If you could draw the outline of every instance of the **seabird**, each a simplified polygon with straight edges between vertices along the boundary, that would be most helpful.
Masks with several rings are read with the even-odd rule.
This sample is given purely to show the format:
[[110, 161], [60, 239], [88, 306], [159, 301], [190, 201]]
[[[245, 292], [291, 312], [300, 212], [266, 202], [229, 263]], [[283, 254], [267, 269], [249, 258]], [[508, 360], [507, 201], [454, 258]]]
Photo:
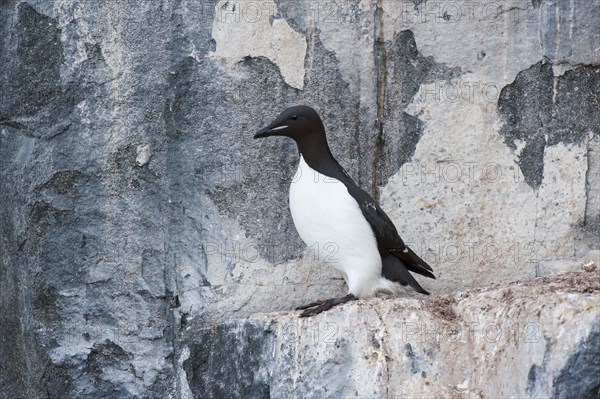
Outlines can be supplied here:
[[[289, 205], [295, 226], [301, 238], [308, 247], [318, 246], [319, 259], [329, 257], [330, 264], [342, 274], [348, 287], [348, 296], [322, 300], [297, 308], [304, 310], [300, 317], [313, 316], [345, 302], [374, 296], [378, 293], [394, 294], [400, 292], [400, 286], [410, 286], [419, 293], [428, 294], [409, 272], [435, 279], [432, 268], [404, 244], [391, 220], [374, 200], [354, 182], [333, 156], [327, 142], [324, 126], [317, 112], [308, 106], [295, 106], [285, 110], [270, 124], [256, 133], [254, 139], [272, 136], [287, 136], [296, 142], [300, 156], [298, 170], [289, 190]], [[328, 246], [330, 251], [322, 251]]]

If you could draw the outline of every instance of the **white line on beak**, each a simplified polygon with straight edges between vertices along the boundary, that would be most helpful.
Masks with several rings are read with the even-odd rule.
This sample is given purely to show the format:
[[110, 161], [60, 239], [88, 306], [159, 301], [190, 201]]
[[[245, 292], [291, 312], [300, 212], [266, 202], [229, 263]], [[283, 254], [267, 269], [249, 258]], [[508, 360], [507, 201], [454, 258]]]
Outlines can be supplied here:
[[270, 129], [270, 131], [275, 131], [287, 128], [289, 126], [287, 125], [284, 125], [280, 126]]

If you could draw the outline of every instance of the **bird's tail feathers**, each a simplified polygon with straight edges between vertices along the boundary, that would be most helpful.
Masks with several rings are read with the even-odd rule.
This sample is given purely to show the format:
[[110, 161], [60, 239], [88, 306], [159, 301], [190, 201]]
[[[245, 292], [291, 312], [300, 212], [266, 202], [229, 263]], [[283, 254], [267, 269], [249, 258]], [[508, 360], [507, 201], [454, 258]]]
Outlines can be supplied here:
[[434, 279], [436, 278], [431, 267], [413, 251], [408, 247], [406, 247], [402, 250], [391, 250], [390, 253], [401, 260], [408, 270], [427, 277]]
[[410, 273], [405, 262], [394, 256], [388, 256], [383, 260], [382, 271], [382, 275], [387, 279], [399, 283], [404, 286], [410, 286], [417, 292], [429, 295], [429, 293], [423, 288], [421, 286]]

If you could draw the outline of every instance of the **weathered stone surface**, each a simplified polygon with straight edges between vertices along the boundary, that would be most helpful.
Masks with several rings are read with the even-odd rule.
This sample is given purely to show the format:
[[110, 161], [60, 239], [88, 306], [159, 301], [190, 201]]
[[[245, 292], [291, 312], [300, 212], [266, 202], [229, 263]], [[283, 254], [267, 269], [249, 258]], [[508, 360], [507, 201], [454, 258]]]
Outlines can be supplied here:
[[[263, 380], [264, 363], [252, 360], [281, 337], [249, 326], [240, 330], [253, 344], [230, 352], [237, 360], [221, 371], [215, 359], [240, 338], [221, 323], [260, 312], [284, 311], [318, 298], [345, 294], [344, 282], [331, 268], [315, 263], [314, 252], [328, 250], [325, 242], [305, 249], [293, 226], [287, 206], [287, 190], [295, 169], [296, 151], [292, 142], [283, 140], [252, 141], [252, 134], [286, 106], [302, 103], [316, 107], [323, 117], [333, 152], [357, 183], [378, 198], [407, 241], [433, 264], [438, 280], [422, 282], [435, 296], [571, 270], [598, 260], [600, 221], [598, 123], [600, 5], [595, 3], [541, 0], [494, 3], [376, 0], [333, 2], [164, 0], [160, 1], [6, 0], [0, 7], [0, 397], [27, 398], [183, 397], [202, 391], [219, 395], [236, 383], [247, 396], [284, 395], [301, 376], [298, 372], [269, 387], [251, 384]], [[518, 369], [531, 377], [530, 393], [556, 388], [558, 397], [581, 394], [548, 379], [553, 368], [535, 353], [536, 368]], [[388, 311], [394, 300], [377, 300], [343, 308], [357, 312]], [[583, 358], [574, 358], [555, 381], [575, 379]], [[416, 360], [402, 370], [416, 378], [427, 368]], [[395, 349], [409, 357], [423, 356], [418, 345]], [[347, 331], [341, 344], [372, 343]], [[337, 353], [327, 364], [348, 363], [348, 353]], [[211, 324], [224, 334], [219, 340], [205, 329]], [[203, 340], [214, 343], [208, 350], [191, 343]], [[260, 365], [248, 372], [238, 366], [245, 362]], [[325, 379], [340, 381], [335, 366]], [[297, 353], [308, 363], [315, 353]], [[370, 374], [356, 374], [370, 384]], [[403, 394], [391, 387], [388, 396]]]
[[241, 391], [248, 397], [296, 398], [315, 397], [363, 397], [394, 398], [398, 397], [471, 398], [517, 397], [522, 398], [596, 398], [600, 388], [600, 326], [599, 311], [600, 275], [596, 272], [573, 272], [497, 287], [478, 289], [425, 299], [372, 299], [348, 304], [311, 319], [297, 319], [297, 313], [265, 314], [223, 324], [214, 329], [190, 330], [191, 345], [189, 357], [183, 362], [194, 398], [230, 397]]
[[[544, 1], [507, 3], [425, 2], [394, 7], [384, 4], [385, 37], [390, 38], [407, 29], [413, 32], [419, 55], [453, 70], [460, 70], [461, 74], [422, 83], [404, 112], [418, 119], [423, 128], [414, 153], [380, 190], [383, 206], [402, 233], [433, 266], [439, 278], [437, 282], [424, 281], [425, 288], [440, 292], [540, 276], [547, 265], [563, 261], [564, 266], [598, 247], [598, 240], [592, 237], [595, 220], [597, 176], [588, 168], [597, 162], [593, 138], [598, 132], [595, 108], [598, 103], [598, 49], [575, 45], [582, 38], [577, 21], [597, 18], [597, 5], [589, 6]], [[561, 46], [561, 54], [572, 53], [573, 59], [554, 58], [548, 44], [548, 34], [568, 28], [578, 38]], [[577, 16], [572, 23], [562, 25], [545, 17], [554, 11]], [[420, 221], [416, 225], [409, 222], [413, 217]]]
[[505, 138], [507, 145], [513, 150], [517, 150], [516, 143], [520, 142], [525, 144], [520, 150], [518, 164], [523, 172], [525, 181], [534, 188], [539, 188], [543, 178], [544, 153], [547, 145], [580, 143], [589, 140], [589, 135], [600, 123], [600, 115], [597, 111], [598, 94], [600, 90], [599, 67], [582, 67], [566, 72], [561, 76], [555, 77], [551, 63], [540, 62], [527, 70], [520, 72], [514, 82], [504, 87], [500, 95], [498, 110], [505, 120], [501, 132]]

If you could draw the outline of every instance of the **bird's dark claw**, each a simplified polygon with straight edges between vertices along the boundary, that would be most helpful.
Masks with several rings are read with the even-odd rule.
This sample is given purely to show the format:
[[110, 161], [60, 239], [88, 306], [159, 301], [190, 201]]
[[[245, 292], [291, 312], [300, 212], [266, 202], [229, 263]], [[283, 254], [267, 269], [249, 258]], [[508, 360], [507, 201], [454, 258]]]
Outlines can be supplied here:
[[300, 315], [300, 317], [308, 317], [313, 316], [328, 310], [336, 306], [350, 301], [357, 300], [358, 298], [351, 294], [346, 295], [348, 296], [343, 297], [327, 299], [328, 300], [320, 300], [307, 305], [296, 308], [298, 310], [304, 310]]

